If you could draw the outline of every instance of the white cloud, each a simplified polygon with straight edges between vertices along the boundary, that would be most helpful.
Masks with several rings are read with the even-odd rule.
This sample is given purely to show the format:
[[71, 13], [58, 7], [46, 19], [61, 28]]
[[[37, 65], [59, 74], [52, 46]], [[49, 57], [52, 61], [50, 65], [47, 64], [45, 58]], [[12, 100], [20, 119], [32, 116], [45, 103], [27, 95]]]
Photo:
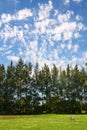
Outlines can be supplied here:
[[70, 50], [72, 49], [72, 43], [68, 43], [67, 45], [67, 49]]
[[80, 36], [80, 35], [77, 31], [75, 34], [74, 32], [74, 36], [77, 40]]
[[56, 49], [55, 48], [53, 52], [54, 60], [58, 60], [58, 56], [59, 58], [58, 54], [58, 50]]
[[29, 46], [31, 50], [35, 51], [34, 52], [38, 51], [38, 45], [37, 41], [33, 41], [31, 42], [30, 42]]
[[70, 62], [73, 68], [77, 63], [78, 61], [78, 58], [77, 57], [73, 55], [71, 61]]
[[70, 0], [65, 0], [64, 3], [66, 5], [70, 3]]
[[25, 29], [29, 29], [29, 28], [28, 24], [25, 24], [24, 27]]
[[67, 31], [68, 32], [64, 32], [63, 35], [63, 40], [65, 41], [66, 40], [70, 40], [72, 37], [72, 30], [71, 32]]
[[75, 31], [77, 26], [76, 23], [77, 22], [65, 22], [61, 24], [59, 25], [61, 26], [56, 26], [54, 30], [55, 33], [63, 33], [67, 31], [68, 32], [72, 31], [71, 32]]
[[31, 9], [24, 8], [26, 9], [23, 9], [17, 12], [15, 16], [14, 15], [14, 20], [22, 20], [32, 16], [33, 15]]
[[[78, 34], [76, 29], [78, 28], [77, 23], [75, 22], [65, 22], [61, 24], [60, 25], [55, 27], [54, 29], [55, 30], [51, 32], [54, 34], [54, 38], [53, 36], [54, 40], [59, 41], [57, 40], [65, 40], [63, 41], [70, 40], [73, 38], [73, 34], [75, 31], [74, 38], [78, 38], [76, 37], [80, 35], [76, 35]], [[80, 27], [81, 28], [77, 30], [83, 29]], [[63, 35], [63, 39], [62, 39], [62, 35]]]
[[50, 16], [50, 12], [52, 9], [53, 8], [52, 1], [49, 1], [48, 4], [38, 4], [39, 6], [38, 16], [38, 20], [43, 20], [49, 17]]
[[55, 9], [54, 12], [54, 16], [58, 16], [59, 11]]
[[58, 33], [54, 34], [55, 35], [51, 38], [55, 41], [58, 41], [62, 39], [62, 35], [59, 33]]
[[1, 16], [1, 23], [6, 23], [12, 20], [14, 18], [9, 14], [5, 14], [4, 12]]
[[61, 23], [69, 21], [72, 16], [74, 13], [73, 11], [69, 11], [69, 10], [64, 14], [59, 14], [58, 17], [58, 22]]
[[66, 45], [63, 43], [60, 44], [61, 49], [64, 49]]
[[5, 49], [2, 47], [0, 47], [0, 51], [3, 51]]
[[14, 14], [15, 15], [7, 14], [3, 13], [1, 16], [1, 20], [0, 24], [8, 23], [9, 22], [15, 20], [23, 20], [29, 17], [32, 17], [33, 15], [32, 11], [30, 10], [32, 9], [28, 9], [27, 8], [23, 9]]
[[78, 4], [84, 0], [64, 0], [63, 3], [64, 1], [64, 5], [69, 5], [71, 1], [77, 3]]
[[76, 44], [75, 46], [74, 44], [73, 50], [76, 54], [77, 51], [78, 53], [79, 45]]
[[8, 60], [11, 60], [17, 62], [19, 59], [19, 57], [15, 56], [7, 56]]
[[7, 50], [4, 54], [4, 55], [8, 55], [11, 54], [12, 51], [10, 49], [8, 52]]
[[82, 0], [72, 0], [73, 2], [78, 3], [82, 2]]
[[17, 39], [17, 35], [23, 36], [22, 35], [21, 31], [19, 31], [17, 26], [14, 26], [12, 29], [7, 23], [4, 28], [1, 32], [0, 35], [1, 33], [1, 38], [4, 39], [5, 42], [9, 39], [16, 37]]
[[82, 20], [82, 17], [80, 15], [76, 15], [76, 20], [78, 21]]
[[79, 31], [84, 29], [84, 26], [80, 21], [77, 25], [78, 32]]
[[45, 19], [45, 20], [39, 22], [35, 22], [35, 26], [37, 31], [40, 33], [46, 33], [46, 29], [48, 26], [50, 22], [50, 20], [49, 19]]
[[87, 59], [87, 52], [83, 52], [83, 57], [85, 57], [87, 61]]
[[[1, 46], [0, 47], [0, 52], [6, 52], [5, 54], [7, 58], [7, 59], [11, 60], [18, 61], [19, 57], [23, 57], [24, 61], [30, 61], [34, 63], [37, 61], [40, 63], [40, 66], [45, 63], [49, 64], [50, 66], [54, 63], [59, 65], [59, 66], [63, 65], [65, 66], [68, 62], [73, 63], [73, 64], [77, 62], [77, 57], [76, 56], [72, 56], [72, 62], [68, 59], [69, 58], [71, 53], [74, 54], [78, 52], [79, 46], [71, 41], [76, 40], [81, 36], [80, 32], [84, 30], [84, 26], [82, 22], [81, 21], [81, 17], [78, 15], [75, 16], [74, 12], [69, 10], [64, 13], [60, 13], [59, 10], [54, 10], [53, 4], [52, 1], [48, 1], [48, 4], [38, 4], [38, 10], [30, 9], [26, 8], [19, 11], [14, 14], [15, 15], [9, 14], [5, 14], [5, 13], [1, 15], [0, 24], [0, 26], [2, 26], [0, 33], [0, 39], [4, 41], [3, 45]], [[66, 0], [66, 3], [69, 4], [71, 0]], [[14, 47], [16, 47], [16, 52], [14, 51]], [[81, 62], [81, 57], [78, 61]], [[30, 19], [31, 17], [32, 21], [31, 23]], [[35, 13], [32, 11], [36, 11]], [[64, 56], [67, 55], [67, 57]], [[12, 52], [12, 57], [11, 55]], [[85, 53], [84, 56], [86, 55]]]

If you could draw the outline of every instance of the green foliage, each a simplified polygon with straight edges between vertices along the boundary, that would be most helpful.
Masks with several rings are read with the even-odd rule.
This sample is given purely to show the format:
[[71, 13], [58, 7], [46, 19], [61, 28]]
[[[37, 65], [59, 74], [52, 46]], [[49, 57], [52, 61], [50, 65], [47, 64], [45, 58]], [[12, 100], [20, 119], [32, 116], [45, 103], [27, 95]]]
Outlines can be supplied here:
[[84, 113], [82, 112], [87, 113], [87, 86], [85, 83], [86, 81], [86, 76], [85, 69], [82, 67], [83, 68], [79, 69], [77, 64], [73, 69], [69, 64], [67, 65], [66, 69], [57, 68], [55, 64], [50, 70], [49, 65], [45, 64], [42, 68], [39, 68], [39, 64], [37, 62], [34, 68], [31, 63], [30, 61], [28, 64], [25, 64], [23, 60], [21, 59], [20, 58], [16, 65], [13, 65], [13, 64], [12, 60], [11, 63], [7, 66], [6, 70], [4, 66], [5, 65], [0, 65], [0, 114], [32, 114], [51, 113]]

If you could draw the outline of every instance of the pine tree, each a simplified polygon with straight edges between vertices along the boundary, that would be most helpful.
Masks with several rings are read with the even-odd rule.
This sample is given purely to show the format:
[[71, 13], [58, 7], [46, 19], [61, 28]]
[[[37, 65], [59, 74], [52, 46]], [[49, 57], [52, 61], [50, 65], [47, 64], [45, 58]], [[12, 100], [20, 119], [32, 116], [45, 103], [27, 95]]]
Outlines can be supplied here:
[[7, 114], [10, 114], [14, 112], [14, 107], [13, 109], [14, 103], [15, 97], [14, 99], [15, 95], [15, 80], [14, 82], [15, 74], [15, 67], [13, 66], [13, 62], [11, 61], [10, 65], [8, 65], [6, 74], [5, 85], [4, 101], [4, 107]]
[[4, 105], [4, 92], [5, 88], [4, 90], [5, 86], [5, 79], [6, 75], [5, 68], [3, 64], [1, 64], [0, 67], [0, 114], [4, 114], [4, 109], [3, 111], [4, 107], [3, 109]]

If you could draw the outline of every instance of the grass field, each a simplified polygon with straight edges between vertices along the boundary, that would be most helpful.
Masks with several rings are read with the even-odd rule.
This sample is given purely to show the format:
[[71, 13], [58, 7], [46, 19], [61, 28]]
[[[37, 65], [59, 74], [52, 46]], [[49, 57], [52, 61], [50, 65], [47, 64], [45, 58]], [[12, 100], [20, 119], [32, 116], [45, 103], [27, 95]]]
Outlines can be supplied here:
[[60, 115], [52, 114], [48, 114], [46, 115], [38, 115], [22, 116], [0, 116], [0, 130], [87, 130], [87, 115], [75, 115], [75, 120], [70, 120], [70, 115]]

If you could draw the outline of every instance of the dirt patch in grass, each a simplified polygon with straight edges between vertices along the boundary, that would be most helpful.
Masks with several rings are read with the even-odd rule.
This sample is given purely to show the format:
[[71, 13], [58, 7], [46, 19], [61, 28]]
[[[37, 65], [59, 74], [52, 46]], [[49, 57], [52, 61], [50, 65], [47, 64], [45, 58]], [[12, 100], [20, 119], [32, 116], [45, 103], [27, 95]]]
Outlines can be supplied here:
[[20, 116], [14, 115], [4, 115], [2, 116], [1, 114], [0, 118], [16, 118]]

